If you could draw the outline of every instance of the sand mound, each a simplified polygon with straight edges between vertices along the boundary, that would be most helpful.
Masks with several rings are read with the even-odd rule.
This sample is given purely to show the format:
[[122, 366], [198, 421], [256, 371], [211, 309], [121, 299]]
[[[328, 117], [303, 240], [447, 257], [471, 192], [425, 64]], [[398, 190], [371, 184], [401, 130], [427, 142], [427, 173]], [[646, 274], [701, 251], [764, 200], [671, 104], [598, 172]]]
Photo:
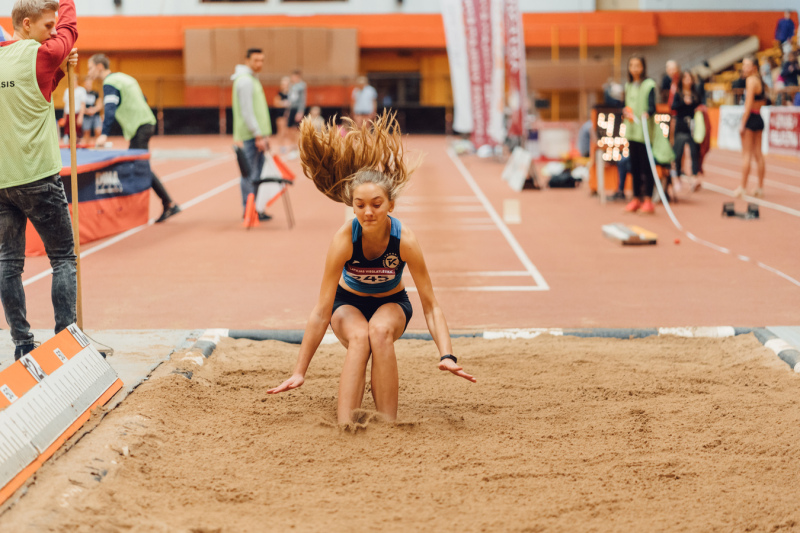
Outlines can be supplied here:
[[399, 423], [382, 423], [368, 394], [357, 422], [346, 431], [336, 426], [336, 394], [344, 350], [338, 346], [322, 346], [301, 389], [282, 395], [267, 396], [266, 389], [283, 381], [294, 363], [298, 347], [275, 342], [225, 341], [201, 367], [177, 354], [73, 449], [41, 470], [29, 493], [0, 519], [3, 531], [363, 531], [367, 530], [420, 531], [668, 530], [673, 531], [800, 530], [798, 495], [800, 436], [799, 378], [751, 336], [714, 340], [659, 338], [625, 341], [542, 336], [532, 340], [455, 339], [455, 354], [479, 380], [476, 385], [437, 371], [434, 344], [413, 341], [397, 343], [401, 381]]

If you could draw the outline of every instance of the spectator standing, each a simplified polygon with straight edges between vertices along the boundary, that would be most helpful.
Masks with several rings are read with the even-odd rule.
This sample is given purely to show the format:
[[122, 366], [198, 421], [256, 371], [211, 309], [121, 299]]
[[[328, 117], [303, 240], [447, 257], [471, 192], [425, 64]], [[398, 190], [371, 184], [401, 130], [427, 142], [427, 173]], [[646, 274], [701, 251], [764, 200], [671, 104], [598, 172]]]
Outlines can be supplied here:
[[677, 92], [680, 78], [680, 68], [676, 60], [668, 60], [665, 66], [666, 72], [662, 78], [660, 90], [660, 101], [671, 106], [673, 98], [676, 93]]
[[[86, 107], [86, 102], [87, 96], [85, 88], [81, 86], [76, 86], [75, 94], [74, 98], [76, 107], [75, 111], [76, 131], [76, 137], [79, 138], [83, 136], [83, 124]], [[70, 111], [69, 106], [69, 89], [64, 90], [63, 99], [63, 117], [64, 131], [62, 141], [65, 145], [69, 143], [69, 138], [70, 122], [69, 115]]]
[[0, 233], [0, 299], [15, 347], [14, 359], [18, 360], [36, 347], [28, 320], [22, 277], [25, 259], [25, 240], [27, 220], [31, 221], [42, 240], [52, 268], [51, 296], [55, 314], [55, 334], [76, 321], [77, 289], [76, 260], [70, 214], [66, 195], [59, 175], [62, 165], [52, 92], [64, 76], [68, 63], [77, 66], [77, 51], [73, 49], [78, 36], [74, 0], [41, 0], [36, 2], [16, 0], [11, 13], [14, 32], [13, 38], [0, 44], [0, 77], [4, 82], [0, 95], [0, 123], [4, 126], [0, 146]]
[[784, 52], [788, 50], [788, 47], [791, 47], [791, 40], [795, 33], [795, 25], [791, 17], [791, 12], [787, 9], [784, 13], [784, 17], [777, 22], [775, 33], [775, 40], [777, 41]]
[[[100, 147], [104, 145], [115, 121], [121, 126], [124, 138], [130, 142], [129, 149], [140, 149], [149, 150], [149, 142], [155, 131], [156, 119], [146, 100], [138, 83], [133, 77], [123, 73], [110, 71], [110, 61], [105, 54], [95, 54], [89, 60], [89, 77], [93, 80], [101, 80], [103, 85], [105, 115], [101, 134], [96, 141], [96, 146]], [[151, 170], [153, 190], [162, 202], [163, 212], [154, 222], [159, 223], [180, 212], [180, 207], [173, 201], [157, 176]]]
[[679, 92], [674, 97], [672, 106], [673, 116], [673, 125], [671, 129], [673, 136], [673, 145], [676, 156], [675, 166], [678, 179], [683, 178], [683, 170], [682, 166], [685, 149], [688, 145], [691, 158], [692, 186], [693, 190], [700, 189], [700, 184], [696, 177], [700, 171], [700, 162], [699, 147], [693, 137], [693, 124], [696, 112], [700, 104], [699, 97], [696, 92], [696, 85], [692, 71], [685, 70], [682, 74]]
[[372, 86], [368, 84], [368, 79], [364, 76], [357, 77], [357, 84], [351, 95], [351, 113], [357, 126], [361, 126], [365, 120], [371, 120], [376, 116], [377, 110], [377, 92]]
[[84, 144], [89, 144], [102, 133], [102, 122], [100, 113], [102, 109], [102, 103], [99, 98], [99, 94], [93, 88], [93, 80], [88, 78], [84, 82], [83, 88], [85, 89], [86, 93], [85, 110], [83, 118], [83, 138]]
[[742, 139], [743, 162], [741, 186], [734, 191], [734, 197], [740, 197], [745, 194], [752, 160], [756, 162], [758, 177], [758, 187], [753, 191], [752, 196], [759, 198], [763, 197], [763, 185], [765, 174], [765, 163], [761, 148], [763, 132], [765, 125], [759, 112], [766, 99], [764, 92], [764, 85], [760, 78], [758, 60], [752, 56], [744, 59], [742, 67], [746, 80], [744, 111], [739, 129]]
[[[234, 140], [243, 143], [244, 152], [249, 164], [250, 175], [241, 177], [242, 204], [244, 209], [249, 194], [256, 192], [256, 184], [260, 178], [269, 146], [268, 137], [272, 132], [269, 112], [263, 87], [256, 74], [263, 69], [264, 55], [262, 49], [252, 48], [247, 51], [245, 65], [236, 65], [235, 72], [231, 78], [233, 82], [233, 128]], [[259, 220], [267, 220], [272, 218], [265, 213], [259, 213]]]
[[784, 61], [781, 72], [781, 76], [786, 87], [794, 87], [798, 86], [798, 74], [800, 74], [800, 65], [798, 65], [797, 55], [795, 51], [793, 50], [786, 55], [786, 61]]
[[639, 55], [633, 55], [628, 62], [628, 82], [625, 87], [625, 107], [624, 111], [626, 131], [625, 135], [629, 143], [629, 152], [631, 173], [633, 188], [633, 199], [625, 206], [625, 211], [630, 212], [640, 211], [644, 213], [651, 214], [655, 212], [651, 198], [653, 193], [654, 179], [648, 159], [643, 128], [648, 127], [650, 132], [655, 130], [653, 117], [656, 111], [655, 81], [646, 77], [646, 61], [644, 57]]
[[275, 140], [282, 154], [287, 151], [287, 145], [289, 141], [288, 128], [288, 119], [286, 115], [289, 103], [288, 96], [290, 85], [290, 79], [287, 75], [281, 78], [278, 92], [273, 101], [273, 105], [278, 111], [275, 121], [277, 130]]

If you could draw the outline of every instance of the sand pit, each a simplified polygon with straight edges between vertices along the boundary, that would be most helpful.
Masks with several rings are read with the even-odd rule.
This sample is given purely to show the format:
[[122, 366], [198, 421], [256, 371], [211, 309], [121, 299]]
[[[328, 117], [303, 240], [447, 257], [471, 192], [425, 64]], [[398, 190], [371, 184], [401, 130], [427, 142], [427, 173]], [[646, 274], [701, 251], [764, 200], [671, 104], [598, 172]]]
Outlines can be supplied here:
[[[729, 339], [654, 338], [628, 341], [549, 337], [513, 341], [455, 340], [455, 353], [479, 381], [475, 385], [437, 371], [434, 345], [418, 341], [398, 342], [401, 387], [399, 424], [371, 420], [372, 399], [365, 400], [362, 428], [345, 432], [335, 425], [337, 381], [344, 352], [340, 346], [322, 346], [301, 389], [275, 397], [265, 390], [283, 381], [294, 362], [298, 347], [274, 342], [224, 341], [201, 368], [176, 356], [61, 458], [43, 467], [26, 496], [0, 518], [2, 531], [363, 531], [375, 529], [391, 531], [769, 531], [800, 530], [800, 405], [797, 400], [800, 378], [750, 335]], [[192, 379], [171, 372], [176, 369], [193, 371]]]

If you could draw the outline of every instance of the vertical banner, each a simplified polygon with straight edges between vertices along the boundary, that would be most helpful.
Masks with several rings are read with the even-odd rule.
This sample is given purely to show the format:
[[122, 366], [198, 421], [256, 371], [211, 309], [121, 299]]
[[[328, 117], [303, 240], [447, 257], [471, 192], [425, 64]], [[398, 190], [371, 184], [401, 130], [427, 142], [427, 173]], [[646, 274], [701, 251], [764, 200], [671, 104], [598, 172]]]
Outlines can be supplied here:
[[509, 83], [508, 102], [511, 113], [508, 136], [524, 137], [528, 134], [525, 130], [528, 103], [526, 65], [526, 52], [521, 10], [519, 4], [519, 0], [505, 0], [505, 27], [506, 65]]
[[491, 0], [490, 4], [492, 55], [491, 74], [490, 110], [488, 131], [491, 140], [500, 145], [505, 141], [506, 135], [504, 122], [505, 112], [505, 48], [506, 40], [504, 28], [505, 4], [502, 0]]
[[464, 17], [467, 49], [469, 65], [470, 86], [473, 114], [473, 123], [472, 142], [477, 147], [492, 144], [488, 132], [490, 108], [491, 88], [492, 46], [490, 0], [464, 0]]
[[453, 130], [459, 133], [471, 133], [473, 129], [473, 119], [469, 69], [464, 19], [463, 0], [442, 0], [442, 14], [446, 40], [454, 107]]
[[768, 129], [765, 136], [768, 140], [768, 153], [793, 156], [800, 156], [800, 107], [776, 107], [771, 110], [768, 121]]

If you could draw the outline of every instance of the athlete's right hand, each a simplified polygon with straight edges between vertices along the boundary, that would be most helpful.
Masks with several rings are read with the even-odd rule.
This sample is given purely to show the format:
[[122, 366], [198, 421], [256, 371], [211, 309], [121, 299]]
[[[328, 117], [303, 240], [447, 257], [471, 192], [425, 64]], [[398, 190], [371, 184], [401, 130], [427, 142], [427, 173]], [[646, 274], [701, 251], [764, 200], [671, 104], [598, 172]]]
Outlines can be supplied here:
[[280, 385], [267, 391], [268, 394], [275, 394], [283, 392], [297, 388], [304, 384], [304, 376], [298, 374], [294, 374]]

